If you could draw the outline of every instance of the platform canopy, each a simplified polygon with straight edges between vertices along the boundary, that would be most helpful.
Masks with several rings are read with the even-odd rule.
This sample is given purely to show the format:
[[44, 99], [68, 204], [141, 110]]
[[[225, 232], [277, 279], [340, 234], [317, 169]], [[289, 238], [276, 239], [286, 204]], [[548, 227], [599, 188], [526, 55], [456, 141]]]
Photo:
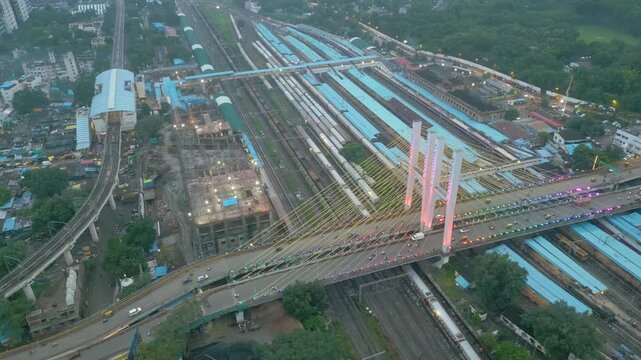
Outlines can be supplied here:
[[96, 78], [94, 90], [94, 96], [92, 100], [90, 116], [93, 117], [105, 113], [117, 111], [132, 112], [136, 112], [136, 105], [134, 89], [134, 74], [130, 71], [122, 69], [112, 69], [100, 73]]

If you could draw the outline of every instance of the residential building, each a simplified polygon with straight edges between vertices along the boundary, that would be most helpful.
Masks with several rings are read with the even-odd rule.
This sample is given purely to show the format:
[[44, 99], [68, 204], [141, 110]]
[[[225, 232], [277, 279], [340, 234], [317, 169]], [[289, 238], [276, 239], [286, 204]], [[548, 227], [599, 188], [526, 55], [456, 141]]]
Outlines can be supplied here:
[[628, 156], [641, 156], [641, 132], [629, 130], [617, 129], [614, 139], [613, 144], [614, 145], [621, 148]]
[[92, 73], [94, 68], [95, 58], [95, 54], [92, 50], [88, 50], [75, 56], [77, 66], [79, 73]]
[[563, 129], [563, 130], [555, 132], [552, 139], [554, 145], [559, 149], [565, 152], [569, 155], [572, 155], [574, 151], [578, 146], [583, 145], [591, 148], [592, 146], [590, 139], [591, 138], [587, 138], [574, 129]]
[[30, 0], [10, 0], [14, 11], [14, 16], [24, 22], [29, 19], [29, 15], [32, 10], [32, 6]]
[[0, 85], [0, 103], [2, 103], [6, 106], [11, 106], [14, 94], [18, 91], [25, 89], [38, 89], [48, 93], [48, 88], [47, 83], [43, 82], [42, 78], [35, 76], [22, 76], [15, 80], [7, 81], [1, 84]]
[[2, 17], [2, 21], [4, 25], [5, 31], [8, 33], [12, 33], [13, 31], [18, 29], [18, 24], [12, 8], [11, 4], [9, 0], [0, 0], [0, 14]]
[[77, 82], [79, 73], [77, 66], [74, 55], [70, 50], [69, 52], [62, 54], [62, 61], [64, 65], [65, 70], [67, 79], [72, 82]]
[[102, 26], [103, 22], [102, 20], [92, 20], [94, 21], [75, 22], [68, 25], [70, 29], [76, 29], [87, 32], [98, 33], [100, 30]]
[[6, 33], [7, 33], [7, 31], [4, 24], [3, 16], [0, 13], [0, 36]]
[[258, 2], [250, 0], [246, 0], [245, 3], [245, 9], [255, 13], [257, 13], [261, 10], [261, 6]]
[[52, 50], [48, 54], [48, 61], [41, 60], [26, 62], [22, 62], [23, 73], [28, 76], [37, 76], [42, 78], [46, 82], [52, 82], [53, 80], [62, 79], [68, 80], [73, 82], [77, 81], [80, 72], [74, 55], [72, 52], [67, 52], [57, 56]]

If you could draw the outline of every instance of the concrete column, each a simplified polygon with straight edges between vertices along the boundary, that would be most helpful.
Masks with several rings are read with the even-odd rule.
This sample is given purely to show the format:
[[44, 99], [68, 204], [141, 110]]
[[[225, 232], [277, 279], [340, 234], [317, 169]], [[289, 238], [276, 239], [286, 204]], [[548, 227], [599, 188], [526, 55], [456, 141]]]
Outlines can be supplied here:
[[89, 226], [89, 228], [92, 240], [95, 242], [99, 242], [99, 238], [94, 222], [92, 221]]
[[456, 149], [453, 154], [450, 169], [451, 169], [446, 199], [445, 223], [442, 248], [443, 253], [448, 254], [451, 248], [454, 216], [454, 211], [456, 203], [459, 184], [463, 153], [462, 149]]
[[37, 301], [36, 300], [36, 298], [32, 288], [30, 284], [28, 282], [23, 288], [25, 295], [28, 301], [33, 302]]
[[417, 164], [420, 142], [420, 136], [422, 122], [418, 121], [414, 121], [412, 127], [412, 133], [409, 156], [408, 167], [408, 176], [406, 189], [406, 193], [404, 203], [404, 209], [408, 211], [411, 207], [413, 202], [413, 194], [415, 185], [416, 175], [416, 170], [415, 168]]
[[432, 186], [429, 188], [426, 218], [427, 222], [426, 224], [428, 228], [432, 228], [435, 211], [435, 207], [437, 199], [437, 191], [440, 187], [440, 184], [443, 162], [445, 155], [444, 153], [446, 141], [444, 137], [438, 137], [434, 155], [434, 159], [432, 165], [433, 170], [431, 175], [432, 177], [431, 182]]
[[427, 205], [429, 198], [429, 188], [431, 188], [431, 175], [433, 158], [435, 149], [436, 135], [434, 132], [428, 132], [427, 139], [427, 148], [425, 152], [425, 156], [423, 169], [422, 180], [422, 191], [421, 214], [420, 223], [422, 231], [427, 229], [427, 219], [426, 215], [427, 209]]
[[112, 210], [116, 210], [116, 205], [115, 200], [113, 196], [113, 191], [109, 196], [108, 200], [110, 207]]
[[64, 256], [66, 264], [69, 266], [73, 265], [74, 261], [73, 262], [73, 257], [70, 251], [71, 250], [68, 250], [64, 252]]

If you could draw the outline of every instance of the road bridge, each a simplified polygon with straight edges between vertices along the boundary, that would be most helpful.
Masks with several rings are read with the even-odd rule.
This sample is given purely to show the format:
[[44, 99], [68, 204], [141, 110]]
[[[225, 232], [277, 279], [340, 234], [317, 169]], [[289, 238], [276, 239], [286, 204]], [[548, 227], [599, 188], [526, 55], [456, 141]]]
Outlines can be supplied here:
[[[7, 275], [0, 279], [0, 293], [3, 297], [7, 298], [23, 288], [28, 300], [35, 301], [35, 296], [30, 285], [34, 278], [64, 254], [66, 264], [71, 265], [73, 260], [70, 250], [74, 247], [76, 241], [85, 230], [89, 229], [93, 240], [98, 242], [98, 236], [94, 223], [105, 205], [108, 201], [111, 207], [116, 208], [112, 193], [117, 183], [117, 178], [120, 161], [121, 140], [120, 133], [120, 126], [121, 114], [123, 110], [135, 111], [135, 103], [132, 90], [128, 93], [109, 85], [118, 83], [115, 71], [109, 75], [105, 72], [98, 76], [106, 79], [101, 89], [92, 102], [92, 116], [108, 112], [108, 127], [104, 145], [101, 171], [87, 200], [77, 211], [74, 217], [50, 239], [32, 253]], [[124, 62], [124, 0], [116, 0], [116, 18], [114, 32], [114, 45], [112, 57], [113, 66], [120, 67]]]
[[[296, 280], [307, 281], [317, 279], [330, 283], [422, 259], [441, 257], [442, 230], [427, 233], [425, 239], [412, 243], [407, 237], [419, 227], [419, 213], [413, 211], [382, 219], [378, 218], [355, 226], [346, 226], [326, 233], [314, 235], [284, 246], [281, 251], [275, 251], [274, 246], [250, 247], [242, 251], [205, 259], [170, 274], [130, 297], [112, 306], [113, 315], [108, 322], [102, 322], [101, 312], [85, 319], [77, 325], [57, 335], [2, 354], [0, 358], [21, 359], [29, 349], [34, 349], [33, 359], [47, 359], [98, 344], [103, 347], [111, 341], [122, 341], [118, 335], [128, 332], [133, 323], [127, 312], [132, 307], [141, 307], [144, 315], [164, 307], [168, 303], [205, 284], [201, 283], [183, 283], [184, 277], [191, 273], [195, 275], [208, 274], [210, 283], [233, 276], [235, 282], [206, 291], [201, 297], [208, 305], [205, 320], [279, 297], [281, 289]], [[493, 196], [491, 206], [483, 198], [460, 203], [458, 216], [469, 220], [464, 226], [469, 242], [462, 242], [462, 235], [458, 232], [452, 245], [451, 252], [524, 236], [577, 222], [593, 219], [619, 212], [635, 209], [641, 205], [630, 192], [634, 185], [625, 182], [641, 178], [641, 167], [635, 163], [625, 173], [613, 174], [603, 171], [541, 184], [527, 188], [517, 189]], [[572, 201], [574, 195], [567, 190], [599, 185], [602, 195], [595, 196], [589, 205], [576, 205]], [[512, 211], [490, 219], [479, 217], [473, 214], [490, 213], [490, 208], [507, 208], [513, 206]], [[519, 206], [514, 205], [515, 199], [533, 199]], [[550, 194], [561, 194], [554, 201], [546, 200]], [[349, 242], [353, 234], [359, 234], [360, 238]], [[59, 344], [54, 348], [49, 347], [52, 340]], [[45, 351], [40, 351], [39, 344], [46, 344]], [[436, 212], [438, 217], [442, 211], [440, 207]], [[552, 212], [554, 219], [547, 219]], [[400, 230], [396, 224], [403, 224]]]

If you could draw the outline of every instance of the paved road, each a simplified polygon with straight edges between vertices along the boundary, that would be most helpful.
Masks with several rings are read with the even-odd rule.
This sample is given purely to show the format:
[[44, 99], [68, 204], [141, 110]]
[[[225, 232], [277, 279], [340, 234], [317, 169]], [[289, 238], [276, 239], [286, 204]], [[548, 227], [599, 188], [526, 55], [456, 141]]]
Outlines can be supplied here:
[[[231, 309], [269, 301], [280, 296], [278, 291], [296, 280], [309, 281], [321, 278], [328, 284], [422, 259], [434, 257], [440, 254], [442, 232], [436, 232], [418, 242], [419, 247], [409, 246], [405, 238], [384, 239], [362, 240], [360, 247], [355, 245], [350, 248], [337, 244], [335, 239], [346, 239], [350, 233], [374, 234], [396, 228], [402, 223], [408, 229], [416, 229], [419, 215], [413, 214], [346, 229], [340, 229], [330, 233], [295, 242], [278, 253], [269, 248], [259, 248], [206, 259], [169, 275], [153, 284], [135, 297], [123, 301], [113, 307], [113, 315], [109, 322], [103, 324], [99, 316], [85, 319], [83, 323], [60, 334], [55, 340], [59, 345], [46, 357], [33, 356], [33, 359], [44, 359], [60, 353], [91, 345], [102, 340], [110, 334], [126, 326], [132, 320], [127, 313], [130, 308], [142, 307], [143, 315], [202, 284], [194, 283], [183, 284], [182, 279], [190, 272], [197, 276], [208, 272], [210, 281], [226, 277], [230, 270], [239, 271], [247, 264], [255, 262], [257, 258], [272, 259], [276, 262], [322, 244], [334, 243], [334, 257], [324, 260], [291, 267], [259, 277], [216, 288], [203, 294], [203, 300], [213, 305], [210, 312], [227, 312]], [[505, 217], [468, 225], [466, 236], [472, 239], [494, 233], [505, 228], [508, 223], [514, 224], [513, 229], [546, 223], [546, 214], [553, 212], [559, 221], [590, 209], [581, 209], [570, 203], [561, 203], [548, 208], [509, 215]], [[596, 197], [589, 206], [596, 209], [612, 207], [615, 212], [639, 207], [633, 197], [627, 198], [627, 189]], [[570, 223], [587, 220], [587, 217], [569, 219], [508, 234], [491, 240], [492, 242], [525, 235]], [[0, 358], [21, 359], [27, 346], [14, 352], [0, 354]], [[554, 183], [536, 189], [535, 193], [547, 194], [560, 184]], [[469, 246], [485, 245], [490, 241], [486, 240], [464, 246], [455, 242], [453, 251]], [[564, 187], [575, 185], [576, 178]], [[43, 343], [50, 343], [53, 339], [43, 339]], [[619, 203], [623, 208], [614, 209]], [[497, 200], [509, 197], [505, 195]]]

